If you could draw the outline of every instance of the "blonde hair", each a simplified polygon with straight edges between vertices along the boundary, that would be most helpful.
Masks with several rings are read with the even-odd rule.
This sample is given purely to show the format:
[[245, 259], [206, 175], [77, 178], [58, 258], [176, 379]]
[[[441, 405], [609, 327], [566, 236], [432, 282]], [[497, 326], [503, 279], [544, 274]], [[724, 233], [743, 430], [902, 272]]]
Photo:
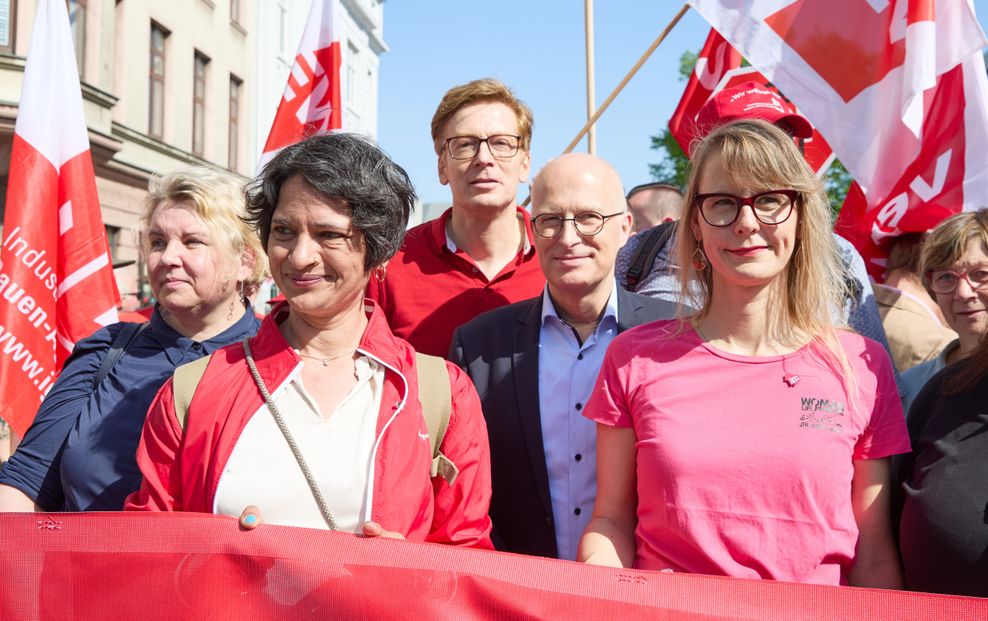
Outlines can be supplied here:
[[531, 111], [525, 103], [515, 97], [512, 91], [500, 81], [492, 78], [484, 78], [451, 88], [446, 92], [439, 104], [431, 122], [431, 133], [437, 155], [441, 154], [443, 143], [442, 133], [447, 122], [462, 108], [477, 103], [502, 103], [509, 107], [515, 114], [517, 121], [517, 128], [522, 150], [528, 152], [530, 148], [534, 119]]
[[161, 176], [153, 176], [149, 182], [149, 190], [143, 201], [143, 211], [140, 222], [141, 253], [146, 258], [147, 252], [147, 233], [155, 212], [164, 205], [185, 202], [191, 204], [191, 210], [203, 221], [219, 244], [220, 250], [239, 261], [239, 257], [245, 252], [249, 254], [253, 263], [251, 275], [244, 281], [245, 291], [249, 296], [255, 291], [267, 275], [267, 261], [258, 237], [243, 219], [245, 215], [244, 180], [231, 174], [203, 167], [192, 167]]
[[855, 384], [851, 367], [837, 336], [832, 316], [833, 308], [842, 308], [847, 291], [846, 272], [832, 233], [831, 212], [821, 183], [810, 169], [789, 135], [777, 127], [764, 121], [751, 119], [720, 126], [696, 144], [694, 149], [684, 203], [684, 212], [675, 250], [681, 278], [681, 298], [699, 311], [688, 317], [682, 304], [679, 313], [681, 322], [705, 317], [709, 311], [712, 297], [712, 269], [708, 263], [702, 271], [695, 268], [692, 259], [700, 244], [691, 232], [690, 223], [699, 217], [695, 200], [705, 165], [712, 157], [719, 155], [730, 181], [738, 186], [771, 189], [792, 189], [799, 193], [794, 209], [797, 217], [796, 241], [793, 252], [784, 271], [772, 286], [769, 304], [769, 337], [788, 347], [799, 347], [808, 344], [816, 355], [842, 378], [849, 397]]

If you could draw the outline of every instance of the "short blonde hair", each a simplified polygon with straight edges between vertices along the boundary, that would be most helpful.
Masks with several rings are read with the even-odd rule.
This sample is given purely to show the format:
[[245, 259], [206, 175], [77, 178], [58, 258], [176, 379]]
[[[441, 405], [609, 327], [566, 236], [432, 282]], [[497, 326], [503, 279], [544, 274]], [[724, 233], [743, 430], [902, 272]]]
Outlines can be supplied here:
[[515, 97], [512, 91], [500, 81], [492, 78], [484, 78], [451, 88], [446, 92], [439, 104], [431, 122], [431, 132], [437, 156], [441, 153], [443, 142], [442, 133], [448, 120], [464, 107], [477, 103], [503, 103], [513, 110], [517, 120], [517, 128], [522, 150], [528, 152], [530, 148], [534, 119], [531, 111], [525, 103]]
[[143, 211], [140, 222], [141, 253], [145, 258], [147, 254], [147, 232], [155, 212], [166, 203], [189, 202], [193, 212], [204, 222], [220, 245], [221, 250], [236, 258], [246, 252], [253, 258], [252, 274], [243, 283], [248, 294], [256, 290], [267, 275], [267, 260], [258, 237], [243, 219], [245, 214], [244, 180], [234, 175], [204, 167], [192, 167], [161, 176], [151, 177], [148, 193], [143, 200]]
[[[750, 119], [721, 126], [702, 139], [694, 148], [684, 204], [684, 213], [675, 251], [680, 269], [682, 298], [698, 310], [694, 318], [703, 318], [708, 312], [712, 297], [712, 270], [709, 264], [701, 271], [694, 268], [692, 259], [700, 244], [691, 232], [689, 224], [699, 217], [695, 200], [705, 165], [713, 156], [720, 155], [727, 175], [735, 185], [769, 189], [794, 189], [799, 195], [794, 207], [797, 218], [796, 244], [785, 271], [776, 281], [771, 293], [769, 315], [771, 319], [770, 334], [776, 341], [793, 347], [816, 341], [825, 347], [815, 349], [844, 380], [847, 387], [854, 385], [849, 362], [836, 334], [832, 313], [835, 308], [842, 308], [847, 293], [846, 274], [832, 231], [831, 211], [821, 183], [810, 169], [789, 135], [777, 127], [765, 121]], [[686, 321], [685, 308], [680, 309], [680, 318]]]

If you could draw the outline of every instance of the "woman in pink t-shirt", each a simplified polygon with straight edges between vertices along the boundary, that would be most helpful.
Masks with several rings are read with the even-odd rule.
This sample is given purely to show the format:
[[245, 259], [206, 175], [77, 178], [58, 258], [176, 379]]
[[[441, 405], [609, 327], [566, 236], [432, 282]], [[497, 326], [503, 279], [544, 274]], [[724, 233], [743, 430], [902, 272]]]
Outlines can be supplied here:
[[787, 134], [764, 121], [750, 120], [713, 130], [694, 150], [693, 167], [677, 242], [683, 294], [698, 313], [629, 330], [612, 342], [585, 415], [598, 423], [598, 493], [594, 514], [580, 544], [580, 559], [594, 564], [804, 582], [899, 588], [902, 575], [888, 520], [889, 456], [910, 450], [889, 356], [879, 344], [832, 325], [831, 308], [840, 306], [844, 289], [843, 271], [830, 229], [830, 210], [820, 184]]

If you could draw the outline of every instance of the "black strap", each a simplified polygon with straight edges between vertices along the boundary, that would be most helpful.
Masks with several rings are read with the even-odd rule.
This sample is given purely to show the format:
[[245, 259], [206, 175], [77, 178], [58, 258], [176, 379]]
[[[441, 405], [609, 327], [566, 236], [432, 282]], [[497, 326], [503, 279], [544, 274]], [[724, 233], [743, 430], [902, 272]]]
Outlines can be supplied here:
[[625, 286], [627, 290], [634, 291], [642, 278], [651, 272], [656, 256], [674, 232], [676, 221], [660, 223], [649, 230], [637, 247], [634, 257], [630, 265], [625, 278]]
[[94, 390], [103, 382], [115, 364], [119, 361], [123, 354], [131, 345], [137, 337], [147, 326], [149, 322], [136, 323], [126, 322], [112, 342], [110, 348], [94, 378], [93, 385]]

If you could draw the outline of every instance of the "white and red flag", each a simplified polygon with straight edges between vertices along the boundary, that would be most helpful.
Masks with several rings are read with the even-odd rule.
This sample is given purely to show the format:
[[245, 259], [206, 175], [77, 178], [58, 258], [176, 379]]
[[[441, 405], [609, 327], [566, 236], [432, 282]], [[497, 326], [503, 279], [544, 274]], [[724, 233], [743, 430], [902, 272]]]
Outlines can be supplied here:
[[801, 111], [823, 134], [859, 186], [842, 209], [837, 230], [853, 242], [864, 257], [872, 275], [880, 278], [884, 268], [885, 240], [903, 233], [928, 230], [947, 214], [988, 205], [988, 83], [980, 51], [986, 41], [969, 0], [765, 0], [690, 0], [691, 4], [757, 68], [799, 106]]
[[341, 53], [339, 36], [335, 28], [337, 0], [312, 0], [311, 7], [290, 75], [282, 98], [258, 164], [258, 171], [281, 149], [310, 135], [341, 129], [343, 125], [343, 113], [341, 95]]
[[40, 0], [28, 54], [11, 155], [0, 260], [0, 414], [20, 436], [26, 431], [40, 402], [77, 341], [116, 319], [117, 292], [98, 200], [72, 38], [64, 0]]
[[[744, 83], [754, 82], [778, 94], [778, 90], [753, 66], [743, 66], [743, 57], [715, 29], [711, 30], [699, 55], [694, 69], [689, 78], [683, 95], [669, 123], [671, 133], [685, 153], [689, 153], [691, 144], [700, 134], [696, 123], [697, 115], [704, 104], [723, 90], [739, 87]], [[813, 135], [803, 142], [804, 156], [817, 175], [823, 175], [834, 159], [833, 152], [818, 130], [814, 128]], [[785, 104], [791, 108], [791, 112], [800, 113], [795, 105], [779, 93]]]

